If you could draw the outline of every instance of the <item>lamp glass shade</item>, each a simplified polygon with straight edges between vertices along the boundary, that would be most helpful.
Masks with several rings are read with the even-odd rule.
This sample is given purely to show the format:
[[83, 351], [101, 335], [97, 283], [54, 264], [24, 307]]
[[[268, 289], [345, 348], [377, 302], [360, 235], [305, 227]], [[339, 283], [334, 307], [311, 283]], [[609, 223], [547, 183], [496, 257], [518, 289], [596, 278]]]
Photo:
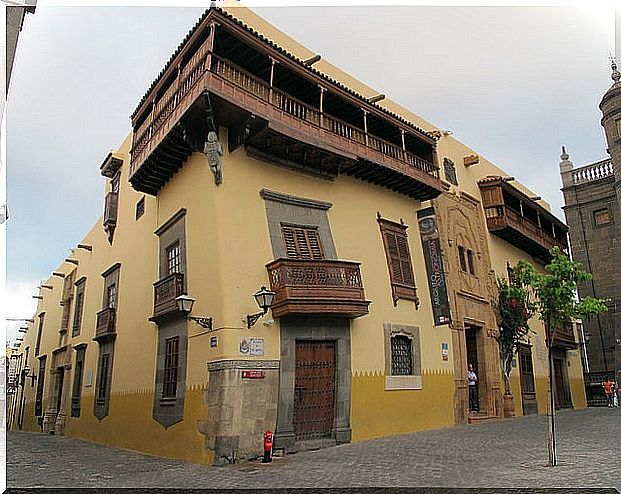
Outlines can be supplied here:
[[263, 285], [258, 292], [253, 295], [258, 305], [263, 311], [266, 314], [272, 304], [274, 297], [275, 293], [269, 290]]
[[175, 298], [177, 305], [178, 309], [182, 312], [187, 313], [191, 312], [195, 301], [196, 300], [192, 298], [185, 294], [179, 296]]

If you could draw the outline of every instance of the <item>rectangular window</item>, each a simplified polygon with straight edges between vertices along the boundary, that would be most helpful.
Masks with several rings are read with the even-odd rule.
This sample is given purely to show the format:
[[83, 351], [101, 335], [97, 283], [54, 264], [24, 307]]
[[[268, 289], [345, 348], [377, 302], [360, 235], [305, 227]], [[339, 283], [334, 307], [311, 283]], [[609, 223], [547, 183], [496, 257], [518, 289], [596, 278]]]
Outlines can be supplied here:
[[178, 372], [179, 352], [179, 337], [165, 339], [165, 357], [164, 376], [162, 398], [175, 398], [177, 393]]
[[474, 255], [472, 250], [468, 249], [467, 252], [467, 257], [469, 270], [470, 274], [475, 275]]
[[305, 259], [320, 260], [324, 258], [324, 255], [317, 227], [313, 227], [286, 225], [281, 225], [282, 231], [287, 257], [293, 259]]
[[595, 210], [593, 214], [594, 216], [594, 221], [596, 226], [600, 226], [608, 224], [612, 222], [610, 214], [608, 209], [604, 208], [596, 211]]
[[460, 263], [461, 270], [464, 272], [467, 272], [467, 268], [466, 255], [465, 250], [463, 246], [458, 246], [458, 250]]
[[35, 416], [42, 416], [43, 412], [43, 402], [44, 382], [45, 378], [46, 356], [39, 357], [39, 367], [37, 381], [37, 387], [35, 401]]
[[144, 214], [145, 210], [145, 197], [143, 196], [136, 204], [135, 219], [137, 220]]
[[402, 299], [414, 301], [418, 307], [419, 300], [417, 296], [411, 258], [408, 244], [407, 229], [407, 225], [378, 218], [378, 222], [380, 226], [388, 267], [393, 295], [393, 302], [396, 305], [398, 299]]
[[102, 354], [100, 357], [98, 377], [98, 384], [99, 384], [96, 397], [96, 404], [100, 405], [104, 405], [107, 400], [108, 386], [108, 376], [109, 368], [110, 354]]
[[75, 374], [72, 391], [71, 408], [71, 417], [79, 417], [81, 409], [81, 394], [84, 366], [86, 346], [82, 346], [76, 349], [76, 357]]
[[116, 308], [116, 284], [112, 284], [107, 287], [106, 292], [105, 308]]
[[402, 335], [395, 335], [391, 337], [391, 375], [395, 376], [398, 375], [412, 375], [412, 343], [409, 337]]
[[45, 313], [44, 312], [38, 315], [39, 319], [39, 320], [37, 337], [35, 347], [35, 355], [36, 357], [39, 353], [41, 340], [44, 322]]
[[167, 267], [167, 274], [180, 273], [181, 271], [181, 256], [180, 245], [178, 241], [177, 241], [166, 249]]
[[86, 280], [82, 278], [77, 284], [77, 291], [72, 332], [72, 336], [74, 337], [79, 335], [81, 330], [81, 324], [83, 311], [85, 291], [85, 284]]

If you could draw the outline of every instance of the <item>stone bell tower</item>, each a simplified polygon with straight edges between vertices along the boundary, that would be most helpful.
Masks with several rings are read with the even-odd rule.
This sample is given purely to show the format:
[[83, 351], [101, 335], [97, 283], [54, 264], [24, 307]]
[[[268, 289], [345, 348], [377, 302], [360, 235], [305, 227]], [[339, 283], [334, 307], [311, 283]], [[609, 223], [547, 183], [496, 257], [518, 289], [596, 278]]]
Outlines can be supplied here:
[[[614, 82], [604, 95], [599, 106], [603, 116], [601, 122], [604, 128], [609, 152], [612, 160], [614, 171], [614, 189], [619, 207], [621, 204], [621, 74], [617, 68], [616, 61], [612, 61], [612, 78]], [[612, 218], [615, 223], [615, 236], [616, 240], [613, 244], [615, 264], [615, 290], [613, 318], [614, 331], [615, 379], [618, 387], [621, 383], [621, 251], [621, 218]]]

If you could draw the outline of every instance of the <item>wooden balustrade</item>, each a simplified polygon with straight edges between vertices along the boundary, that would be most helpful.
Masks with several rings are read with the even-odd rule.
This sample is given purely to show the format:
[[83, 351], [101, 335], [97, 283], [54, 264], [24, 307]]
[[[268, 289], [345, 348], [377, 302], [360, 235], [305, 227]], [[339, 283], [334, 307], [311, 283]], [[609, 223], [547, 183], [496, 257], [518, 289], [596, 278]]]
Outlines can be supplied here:
[[174, 273], [154, 283], [154, 303], [153, 316], [158, 317], [178, 310], [176, 300], [177, 297], [185, 293], [184, 286], [184, 275], [181, 273]]
[[305, 260], [279, 259], [266, 265], [271, 288], [275, 293], [272, 309], [274, 317], [280, 317], [292, 314], [324, 314], [352, 318], [359, 317], [368, 313], [369, 302], [365, 300], [364, 289], [361, 276], [359, 263], [333, 260]]
[[[279, 110], [343, 138], [364, 145], [373, 150], [435, 177], [439, 177], [438, 168], [433, 164], [403, 149], [399, 146], [372, 135], [366, 135], [363, 130], [327, 114], [322, 114], [319, 109], [301, 101], [274, 87], [270, 87], [269, 83], [249, 73], [231, 62], [206, 51], [204, 45], [180, 72], [177, 78], [163, 94], [157, 98], [150, 113], [134, 131], [134, 142], [132, 150], [132, 175], [136, 170], [134, 163], [144, 159], [143, 153], [158, 131], [177, 109], [184, 97], [207, 71], [226, 80]], [[213, 59], [212, 67], [207, 67], [207, 59]]]
[[108, 337], [115, 335], [116, 323], [116, 312], [114, 307], [108, 307], [97, 313], [96, 318], [97, 316], [95, 338], [96, 340]]

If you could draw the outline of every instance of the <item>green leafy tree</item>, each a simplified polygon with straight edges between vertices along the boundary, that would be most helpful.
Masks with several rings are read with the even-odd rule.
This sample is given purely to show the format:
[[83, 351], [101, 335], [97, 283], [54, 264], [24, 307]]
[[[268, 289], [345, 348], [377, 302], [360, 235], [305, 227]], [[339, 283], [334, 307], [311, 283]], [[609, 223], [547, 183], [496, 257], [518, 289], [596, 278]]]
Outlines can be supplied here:
[[552, 364], [551, 347], [554, 343], [554, 334], [576, 318], [588, 320], [595, 315], [607, 310], [606, 300], [590, 297], [577, 298], [577, 288], [579, 284], [592, 278], [591, 274], [583, 270], [580, 263], [574, 262], [564, 255], [557, 246], [550, 250], [551, 260], [543, 273], [537, 272], [529, 262], [524, 260], [519, 261], [517, 268], [521, 282], [526, 286], [531, 287], [535, 296], [534, 302], [540, 317], [545, 325], [548, 350], [549, 378], [548, 449], [548, 465], [553, 466], [557, 465], [554, 423], [554, 370]]
[[536, 306], [531, 301], [529, 290], [519, 281], [519, 273], [513, 280], [508, 281], [504, 278], [497, 278], [498, 297], [494, 304], [498, 325], [498, 334], [495, 338], [499, 345], [500, 358], [503, 374], [505, 394], [511, 396], [510, 381], [513, 360], [519, 342], [530, 330], [528, 322], [532, 316]]

